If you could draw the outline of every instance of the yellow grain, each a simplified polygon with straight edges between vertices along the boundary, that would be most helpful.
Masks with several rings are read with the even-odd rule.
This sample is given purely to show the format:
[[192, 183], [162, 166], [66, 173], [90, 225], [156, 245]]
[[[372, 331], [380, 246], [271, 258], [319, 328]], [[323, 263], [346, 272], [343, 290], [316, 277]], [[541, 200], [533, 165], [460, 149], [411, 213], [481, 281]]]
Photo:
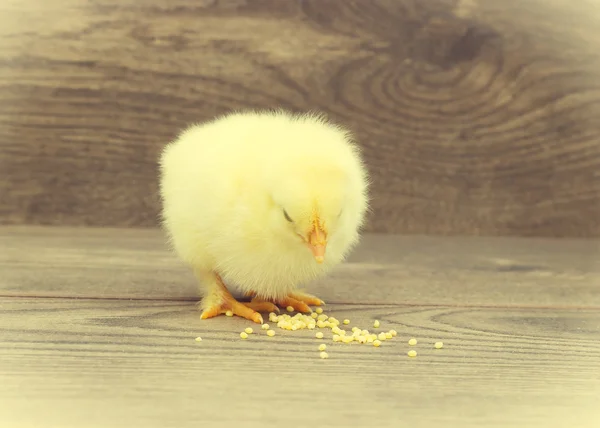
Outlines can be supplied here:
[[379, 328], [380, 326], [380, 322], [379, 320], [375, 320], [373, 325], [375, 329], [376, 328]]
[[321, 352], [320, 353], [320, 358], [323, 359], [327, 359], [328, 357], [328, 356], [327, 352], [323, 352], [325, 351]]
[[381, 341], [377, 340], [374, 340], [373, 342], [373, 346], [378, 347], [381, 345]]
[[347, 325], [350, 324], [350, 320], [348, 319], [344, 319], [343, 322], [343, 324]]
[[319, 345], [318, 349], [320, 350], [318, 351], [324, 351], [326, 348], [326, 344], [323, 344]]
[[247, 339], [248, 338], [248, 334], [247, 333], [243, 331], [243, 332], [240, 333], [240, 337], [243, 339]]
[[437, 349], [441, 349], [443, 346], [443, 342], [439, 341], [441, 342], [436, 342], [434, 345], [435, 348]]
[[244, 329], [245, 333], [250, 334], [254, 333], [253, 332], [253, 329], [250, 327], [248, 327]]
[[412, 338], [408, 341], [408, 343], [410, 346], [414, 346], [418, 343], [417, 340], [418, 339]]
[[411, 351], [408, 351], [407, 355], [410, 357], [416, 357], [417, 355], [417, 351], [413, 350], [409, 350]]
[[287, 306], [286, 309], [288, 312], [293, 312], [294, 310], [295, 309], [291, 306]]
[[226, 316], [231, 317], [233, 316], [233, 312], [231, 310], [227, 310], [225, 313]]
[[321, 307], [317, 307], [315, 311], [317, 314], [321, 314], [323, 313], [323, 309]]
[[394, 337], [398, 336], [397, 335], [397, 331], [395, 330], [390, 330], [389, 333]]
[[325, 336], [324, 335], [322, 332], [317, 332], [315, 335], [316, 338], [321, 339]]
[[267, 336], [271, 337], [275, 336], [275, 331], [273, 330], [269, 330], [266, 332]]
[[202, 338], [201, 337], [197, 337], [196, 336], [195, 341], [200, 342], [202, 341]]

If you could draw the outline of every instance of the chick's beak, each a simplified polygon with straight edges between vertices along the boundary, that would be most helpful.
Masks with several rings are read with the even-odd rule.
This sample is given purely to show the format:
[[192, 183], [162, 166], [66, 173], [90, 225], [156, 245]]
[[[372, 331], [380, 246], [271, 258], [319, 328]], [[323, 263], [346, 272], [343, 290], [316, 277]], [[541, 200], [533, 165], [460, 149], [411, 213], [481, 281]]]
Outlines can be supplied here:
[[317, 224], [309, 235], [308, 244], [318, 264], [323, 263], [327, 243], [326, 234]]

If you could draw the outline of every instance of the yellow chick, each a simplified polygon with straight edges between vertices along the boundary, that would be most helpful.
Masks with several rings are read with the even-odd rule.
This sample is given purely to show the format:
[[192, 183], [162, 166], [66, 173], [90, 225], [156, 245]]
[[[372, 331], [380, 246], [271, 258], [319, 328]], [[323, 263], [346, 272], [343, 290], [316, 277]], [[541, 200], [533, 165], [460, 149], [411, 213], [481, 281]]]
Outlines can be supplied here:
[[[298, 312], [310, 312], [309, 306], [324, 304], [316, 297], [299, 291], [298, 287], [323, 275], [343, 260], [356, 243], [368, 209], [368, 176], [358, 149], [347, 130], [331, 123], [321, 114], [294, 114], [278, 110], [231, 113], [204, 124], [191, 126], [165, 147], [160, 160], [160, 185], [163, 225], [174, 250], [194, 271], [203, 292], [201, 319], [207, 319], [229, 311], [236, 315], [259, 323], [263, 322], [260, 312], [278, 311], [278, 307], [292, 306]], [[252, 299], [248, 302], [237, 302], [227, 287], [238, 290]]]

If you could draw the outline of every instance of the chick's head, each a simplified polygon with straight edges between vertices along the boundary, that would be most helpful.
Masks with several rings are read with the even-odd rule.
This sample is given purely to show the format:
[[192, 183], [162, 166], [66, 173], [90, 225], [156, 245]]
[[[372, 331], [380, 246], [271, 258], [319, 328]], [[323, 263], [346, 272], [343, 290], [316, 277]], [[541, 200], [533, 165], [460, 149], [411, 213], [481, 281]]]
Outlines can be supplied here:
[[[368, 204], [366, 171], [363, 166], [356, 147], [350, 144], [345, 133], [330, 128], [323, 130], [321, 137], [302, 141], [293, 141], [294, 137], [288, 137], [287, 144], [293, 147], [289, 150], [275, 150], [274, 158], [270, 159], [267, 186], [269, 190], [269, 210], [267, 227], [277, 240], [290, 247], [294, 247], [300, 252], [313, 257], [316, 263], [338, 263], [357, 241], [359, 230], [363, 223]], [[299, 131], [299, 138], [304, 135]]]

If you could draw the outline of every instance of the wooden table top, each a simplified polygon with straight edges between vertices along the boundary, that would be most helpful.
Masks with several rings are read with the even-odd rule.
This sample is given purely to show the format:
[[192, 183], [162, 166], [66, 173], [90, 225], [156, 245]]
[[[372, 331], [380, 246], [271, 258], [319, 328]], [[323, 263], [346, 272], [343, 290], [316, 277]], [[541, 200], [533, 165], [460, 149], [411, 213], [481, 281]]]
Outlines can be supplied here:
[[[275, 328], [277, 335], [271, 338], [255, 326], [255, 334], [243, 341], [238, 333], [250, 324], [242, 319], [222, 317], [201, 322], [194, 301], [198, 299], [194, 278], [166, 249], [161, 231], [152, 230], [21, 227], [0, 227], [0, 427], [149, 427], [244, 426], [403, 427], [597, 427], [600, 416], [600, 244], [598, 240], [418, 237], [368, 235], [348, 262], [309, 289], [327, 301], [325, 313], [372, 331], [375, 318], [381, 321], [381, 330], [397, 329], [399, 335], [378, 348], [369, 345], [333, 343], [329, 330], [320, 341], [308, 330], [289, 332]], [[410, 337], [418, 338], [416, 359], [407, 357]], [[319, 359], [318, 344], [327, 343], [329, 360]], [[433, 349], [435, 341], [444, 341], [444, 349]]]

